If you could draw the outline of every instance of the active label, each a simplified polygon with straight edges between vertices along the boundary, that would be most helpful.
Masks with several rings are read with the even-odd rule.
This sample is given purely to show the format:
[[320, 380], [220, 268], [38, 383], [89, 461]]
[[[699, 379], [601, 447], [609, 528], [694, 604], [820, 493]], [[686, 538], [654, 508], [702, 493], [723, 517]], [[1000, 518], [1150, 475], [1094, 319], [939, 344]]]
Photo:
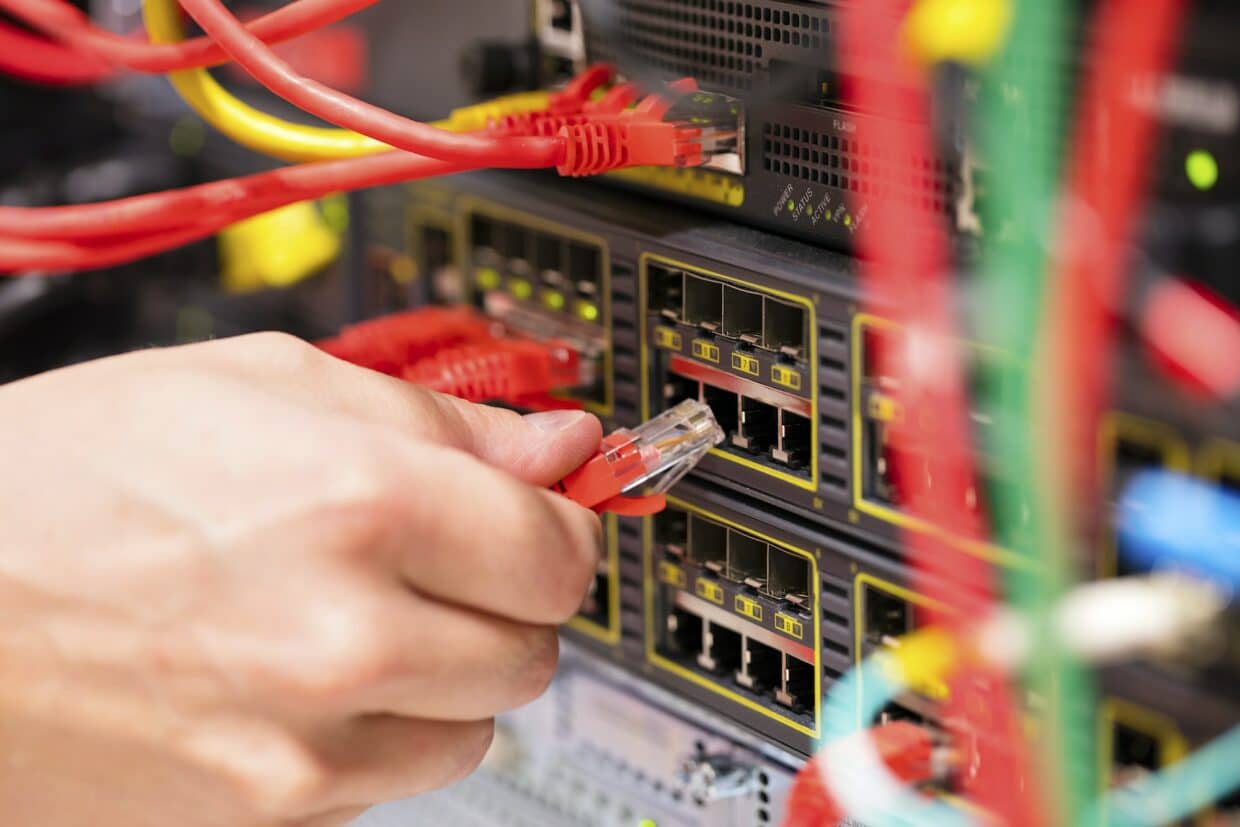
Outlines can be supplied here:
[[803, 624], [794, 618], [782, 613], [777, 613], [775, 617], [775, 626], [778, 631], [798, 639], [803, 639], [804, 635], [804, 631]]
[[655, 328], [654, 335], [654, 340], [657, 347], [679, 351], [682, 346], [682, 339], [680, 333], [671, 328], [659, 326]]
[[724, 600], [724, 591], [721, 585], [714, 581], [703, 578], [697, 578], [695, 585], [695, 592], [699, 597], [722, 606]]
[[794, 368], [777, 364], [772, 366], [771, 373], [771, 378], [774, 383], [799, 391], [801, 388], [801, 377], [798, 371]]
[[735, 611], [756, 621], [761, 622], [763, 615], [762, 606], [756, 601], [741, 595], [736, 595], [734, 602]]
[[707, 361], [718, 363], [720, 359], [720, 349], [716, 344], [702, 339], [694, 339], [692, 346], [692, 352], [694, 356]]
[[732, 369], [755, 376], [759, 376], [760, 372], [760, 365], [758, 359], [753, 356], [741, 353], [732, 353]]
[[661, 582], [679, 588], [684, 588], [686, 585], [686, 576], [684, 571], [675, 564], [668, 561], [659, 561], [659, 578]]

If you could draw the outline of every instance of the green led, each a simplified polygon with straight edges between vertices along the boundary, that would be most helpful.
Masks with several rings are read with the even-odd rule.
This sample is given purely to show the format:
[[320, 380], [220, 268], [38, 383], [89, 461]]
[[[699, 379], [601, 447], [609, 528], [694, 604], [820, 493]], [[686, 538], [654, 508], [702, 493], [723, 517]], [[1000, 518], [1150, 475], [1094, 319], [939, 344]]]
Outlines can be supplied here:
[[795, 201], [789, 200], [786, 206], [788, 211], [791, 212], [795, 211]]
[[657, 827], [656, 821], [646, 818], [648, 819], [643, 819], [639, 822], [638, 827]]
[[532, 285], [527, 280], [514, 278], [509, 281], [509, 290], [513, 296], [520, 300], [524, 300], [529, 299], [533, 291]]
[[577, 304], [577, 315], [584, 320], [590, 322], [596, 322], [600, 316], [600, 311], [598, 306], [594, 303], [582, 301]]
[[548, 308], [555, 311], [561, 311], [565, 307], [566, 301], [565, 297], [562, 293], [552, 290], [543, 291], [542, 298], [543, 304]]
[[1201, 191], [1207, 191], [1213, 188], [1219, 179], [1219, 165], [1214, 155], [1205, 150], [1198, 149], [1192, 151], [1186, 156], [1185, 169], [1188, 180], [1195, 188]]
[[478, 287], [485, 291], [493, 290], [499, 287], [501, 282], [501, 278], [500, 274], [496, 269], [489, 267], [480, 267], [475, 272], [475, 280]]

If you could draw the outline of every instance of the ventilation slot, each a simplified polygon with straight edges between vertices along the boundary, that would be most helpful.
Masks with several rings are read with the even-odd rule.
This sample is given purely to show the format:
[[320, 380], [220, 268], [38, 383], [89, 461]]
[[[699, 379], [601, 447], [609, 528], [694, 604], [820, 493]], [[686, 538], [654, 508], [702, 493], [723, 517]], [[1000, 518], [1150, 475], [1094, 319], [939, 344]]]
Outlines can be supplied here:
[[701, 84], [722, 91], [744, 91], [752, 88], [754, 71], [763, 68], [764, 50], [775, 45], [819, 52], [827, 45], [831, 22], [824, 15], [784, 4], [762, 4], [720, 0], [613, 0], [607, 18], [596, 18], [584, 3], [586, 36], [591, 59], [615, 61], [631, 74], [648, 75], [653, 69], [668, 79], [689, 75], [695, 77]]
[[819, 399], [820, 485], [824, 495], [844, 501], [848, 499], [849, 455], [848, 450], [847, 400], [848, 384], [848, 349], [845, 327], [831, 323], [819, 324]]
[[618, 518], [619, 527], [620, 613], [622, 642], [641, 644], [644, 636], [644, 622], [642, 608], [642, 584], [643, 572], [641, 547], [642, 523], [641, 518]]
[[763, 166], [766, 171], [792, 177], [866, 197], [886, 194], [889, 187], [896, 194], [924, 210], [947, 215], [956, 199], [955, 184], [951, 166], [944, 161], [925, 156], [897, 159], [885, 156], [867, 141], [776, 123], [765, 123], [763, 130]]
[[635, 294], [636, 284], [634, 267], [626, 263], [613, 261], [611, 270], [612, 292], [612, 350], [615, 408], [614, 416], [617, 422], [623, 425], [637, 425], [641, 416], [636, 403], [640, 395], [637, 321], [638, 315]]

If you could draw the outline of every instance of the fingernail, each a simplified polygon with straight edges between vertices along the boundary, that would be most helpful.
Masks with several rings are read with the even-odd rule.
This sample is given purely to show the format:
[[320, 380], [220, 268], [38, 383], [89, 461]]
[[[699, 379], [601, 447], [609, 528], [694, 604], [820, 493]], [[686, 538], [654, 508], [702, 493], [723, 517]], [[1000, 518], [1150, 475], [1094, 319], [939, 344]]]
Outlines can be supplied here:
[[582, 411], [572, 410], [556, 410], [526, 414], [523, 419], [531, 426], [540, 432], [551, 433], [558, 432], [570, 429], [580, 423], [588, 414]]

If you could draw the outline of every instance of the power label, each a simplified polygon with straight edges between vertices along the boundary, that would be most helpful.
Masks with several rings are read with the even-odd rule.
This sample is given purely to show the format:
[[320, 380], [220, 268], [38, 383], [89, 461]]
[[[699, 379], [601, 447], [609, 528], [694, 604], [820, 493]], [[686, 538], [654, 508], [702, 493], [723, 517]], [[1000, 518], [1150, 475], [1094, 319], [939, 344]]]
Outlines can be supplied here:
[[692, 352], [694, 356], [704, 360], [716, 363], [720, 362], [720, 350], [718, 346], [711, 342], [700, 339], [695, 339], [692, 344]]
[[660, 348], [679, 351], [682, 346], [682, 341], [681, 334], [673, 329], [661, 326], [654, 329], [654, 341], [656, 346]]
[[697, 578], [695, 584], [695, 592], [697, 596], [714, 603], [718, 605], [722, 605], [724, 601], [724, 591], [721, 585], [714, 581], [703, 578]]
[[781, 385], [799, 391], [802, 386], [801, 377], [795, 368], [777, 364], [772, 366], [771, 373], [771, 380], [776, 384]]
[[758, 359], [749, 355], [733, 352], [731, 360], [732, 368], [737, 371], [749, 374], [756, 377], [760, 375], [760, 365]]
[[763, 615], [763, 610], [761, 605], [754, 600], [737, 594], [734, 601], [734, 608], [736, 612], [752, 619], [756, 621], [761, 622]]
[[785, 614], [777, 613], [774, 620], [776, 629], [781, 632], [790, 636], [800, 639], [804, 639], [804, 628], [801, 622]]

